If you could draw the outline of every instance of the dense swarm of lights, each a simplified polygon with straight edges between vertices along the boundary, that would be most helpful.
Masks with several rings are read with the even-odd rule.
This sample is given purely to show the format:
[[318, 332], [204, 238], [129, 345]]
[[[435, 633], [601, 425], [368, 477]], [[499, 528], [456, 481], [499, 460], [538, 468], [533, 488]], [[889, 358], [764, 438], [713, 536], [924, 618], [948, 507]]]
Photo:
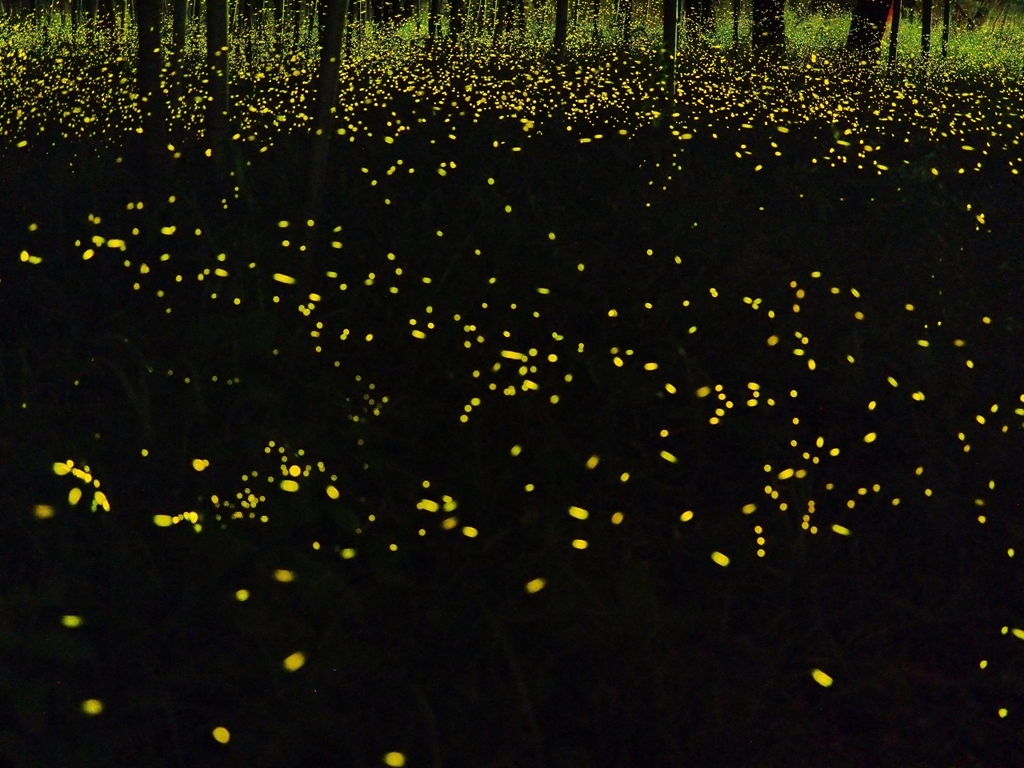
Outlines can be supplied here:
[[[1005, 332], [980, 310], [968, 323], [944, 324], [933, 296], [906, 295], [902, 309], [872, 307], [870, 293], [816, 268], [777, 286], [725, 289], [711, 281], [646, 287], [618, 286], [611, 304], [569, 320], [596, 278], [582, 253], [560, 262], [544, 286], [486, 274], [457, 296], [442, 289], [446, 265], [390, 251], [364, 255], [372, 268], [356, 272], [339, 213], [331, 212], [327, 270], [307, 281], [278, 270], [264, 281], [275, 311], [301, 331], [308, 359], [334, 369], [350, 396], [347, 427], [384, 419], [398, 394], [378, 384], [382, 361], [427, 354], [452, 366], [465, 397], [436, 429], [468, 430], [492, 414], [545, 410], [554, 421], [572, 404], [582, 380], [596, 375], [636, 397], [638, 432], [616, 456], [583, 444], [574, 458], [580, 484], [595, 486], [588, 498], [562, 499], [557, 509], [566, 557], [585, 557], [613, 543], [630, 518], [648, 516], [683, 538], [704, 519], [730, 517], [743, 522], [746, 541], [724, 537], [705, 556], [722, 569], [740, 561], [771, 562], [773, 532], [793, 517], [806, 538], [857, 538], [862, 511], [927, 505], [938, 501], [933, 469], [912, 454], [940, 451], [964, 461], [1011, 440], [1024, 421], [1024, 391], [965, 399], [942, 446], [910, 444], [892, 430], [892, 415], [930, 407], [938, 369], [951, 381], [988, 375], [973, 351], [985, 337]], [[878, 178], [905, 161], [901, 147], [912, 139], [959, 146], [963, 161], [924, 170], [934, 177], [994, 170], [1009, 179], [1019, 173], [1021, 29], [957, 35], [948, 58], [922, 68], [910, 50], [894, 74], [842, 59], [842, 21], [792, 19], [789, 54], [772, 72], [761, 71], [723, 41], [681, 50], [670, 106], [648, 62], [656, 55], [656, 34], [638, 35], [630, 52], [600, 50], [579, 30], [570, 35], [570, 63], [551, 64], [535, 36], [499, 51], [474, 38], [453, 54], [440, 76], [410, 22], [388, 34], [360, 29], [347, 62], [332, 130], [343, 141], [382, 141], [391, 155], [386, 163], [359, 171], [389, 207], [406, 179], [427, 175], [438, 185], [465, 172], [457, 153], [457, 113], [475, 122], [487, 113], [520, 124], [522, 141], [493, 140], [494, 153], [514, 154], [535, 137], [559, 131], [585, 144], [623, 140], [651, 123], [668, 124], [675, 170], [697, 138], [735, 143], [735, 159], [753, 177], [784, 154], [793, 135], [808, 131], [831, 138], [808, 165], [852, 167]], [[0, 138], [9, 150], [43, 151], [51, 142], [99, 139], [113, 147], [138, 128], [132, 38], [124, 29], [96, 35], [88, 50], [74, 41], [66, 19], [0, 21]], [[108, 290], [145, 296], [167, 316], [203, 300], [245, 312], [251, 299], [244, 276], [258, 265], [241, 253], [209, 252], [208, 266], [186, 274], [175, 256], [206, 243], [203, 228], [170, 196], [158, 225], [160, 254], [137, 248], [148, 200], [111, 200], [76, 223], [75, 251], [83, 265], [122, 264], [124, 279]], [[172, 536], [270, 522], [288, 495], [346, 502], [345, 468], [282, 437], [268, 442], [234, 483], [197, 497], [196, 505], [153, 513], [151, 521]], [[236, 140], [263, 152], [283, 133], [307, 131], [316, 60], [314, 36], [307, 35], [285, 55], [277, 55], [267, 28], [235, 34], [232, 79]], [[366, 536], [378, 519], [369, 511], [335, 541], [310, 541], [311, 548], [344, 568], [370, 546], [396, 553], [434, 536], [486, 542], [493, 517], [465, 503], [444, 478], [427, 477], [402, 488], [416, 522], [392, 538]], [[659, 508], [620, 507], [608, 489], [652, 487], [685, 476], [694, 424], [707, 436], [737, 428], [766, 437], [734, 461], [737, 479], [720, 507], [684, 496]], [[202, 141], [201, 30], [196, 28], [181, 73], [165, 71], [168, 94], [177, 78], [191, 85], [171, 102], [170, 124]], [[517, 493], [559, 498], [524, 431], [485, 459], [516, 477]], [[56, 456], [52, 470], [66, 482], [67, 506], [107, 513], [118, 507], [85, 461]], [[740, 374], [732, 359], [697, 373], [690, 359], [715, 360], [723, 314], [748, 327], [752, 342]], [[443, 121], [447, 134], [436, 166], [418, 169], [400, 155], [407, 134]], [[1002, 513], [988, 504], [997, 480], [979, 473], [964, 526], [984, 525]], [[273, 218], [264, 233], [288, 253], [304, 249], [302, 231], [315, 223]], [[650, 248], [642, 255], [664, 275], [684, 264], [684, 256]], [[533, 596], [550, 584], [550, 573], [528, 573], [516, 589]], [[209, 386], [245, 386], [243, 370], [210, 374]], [[830, 402], [808, 394], [824, 376], [841, 389]], [[992, 223], [967, 203], [963, 226], [980, 232]], [[46, 264], [47, 254], [26, 249], [16, 256], [23, 270]], [[284, 671], [300, 673], [308, 651], [297, 650], [280, 661]], [[885, 463], [873, 458], [899, 440], [907, 459]], [[282, 568], [271, 577], [300, 590], [303, 574]], [[53, 505], [38, 504], [32, 512], [42, 522], [61, 513]], [[481, 194], [499, 194], [493, 176], [475, 180]], [[822, 687], [834, 685], [831, 674], [817, 668], [808, 673]], [[666, 191], [673, 175], [668, 167], [649, 183]], [[239, 604], [260, 597], [255, 587], [233, 591]], [[104, 703], [88, 698], [82, 713], [99, 716]], [[204, 456], [190, 463], [197, 478], [212, 465]], [[227, 745], [231, 733], [218, 724], [211, 737]], [[472, 244], [460, 256], [479, 263], [481, 248]], [[875, 348], [862, 342], [870, 330], [887, 341]], [[74, 629], [89, 617], [65, 615], [63, 627]], [[192, 376], [168, 369], [165, 375], [192, 386]], [[391, 751], [384, 763], [404, 766], [404, 754]], [[389, 310], [367, 314], [352, 309], [368, 304]], [[385, 134], [368, 123], [385, 113]], [[412, 112], [398, 112], [398, 99], [412, 100]], [[501, 211], [511, 216], [514, 201], [500, 200]], [[558, 232], [540, 234], [555, 249]], [[443, 228], [432, 235], [445, 248]]]

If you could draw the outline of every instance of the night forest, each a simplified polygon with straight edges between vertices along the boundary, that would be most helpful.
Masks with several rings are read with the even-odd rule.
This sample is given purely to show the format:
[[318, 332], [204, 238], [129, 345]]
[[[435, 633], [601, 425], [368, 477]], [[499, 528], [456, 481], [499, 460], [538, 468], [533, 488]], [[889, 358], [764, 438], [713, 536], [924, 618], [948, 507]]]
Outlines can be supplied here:
[[0, 0], [0, 766], [639, 768], [643, 766], [1006, 768], [1020, 763], [1024, 740], [1024, 159], [1024, 5], [1008, 0]]

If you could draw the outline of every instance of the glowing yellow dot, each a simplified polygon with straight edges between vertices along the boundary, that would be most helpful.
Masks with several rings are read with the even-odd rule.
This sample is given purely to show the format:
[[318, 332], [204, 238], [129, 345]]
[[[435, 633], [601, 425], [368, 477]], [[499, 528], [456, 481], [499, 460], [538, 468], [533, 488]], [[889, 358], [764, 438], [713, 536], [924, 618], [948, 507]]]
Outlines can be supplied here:
[[580, 550], [586, 549], [588, 545], [588, 541], [581, 539], [575, 539], [572, 543], [573, 547]]
[[864, 443], [871, 443], [875, 441], [877, 437], [877, 434], [873, 432], [864, 435]]
[[296, 481], [289, 479], [285, 479], [280, 482], [279, 487], [283, 490], [287, 492], [294, 492], [299, 489], [299, 485]]
[[326, 487], [326, 492], [330, 499], [339, 499], [340, 494], [337, 488], [332, 485]]
[[286, 670], [294, 672], [301, 668], [306, 663], [305, 655], [301, 652], [295, 652], [287, 657], [283, 662], [283, 665]]
[[96, 699], [89, 699], [82, 702], [81, 708], [84, 713], [88, 715], [98, 715], [102, 713], [104, 706], [100, 700]]
[[222, 744], [227, 744], [230, 740], [230, 733], [226, 727], [219, 726], [214, 728], [212, 732], [213, 738], [218, 742]]
[[402, 768], [406, 762], [404, 754], [397, 752], [388, 752], [383, 759], [384, 763], [391, 768]]
[[289, 583], [295, 580], [295, 573], [292, 571], [284, 569], [278, 569], [274, 571], [274, 578], [278, 581], [284, 583]]
[[590, 513], [586, 510], [576, 506], [569, 506], [569, 514], [573, 517], [577, 519], [583, 520], [588, 519]]
[[36, 504], [33, 508], [33, 515], [38, 519], [48, 519], [54, 517], [55, 511], [51, 505], [41, 504]]
[[62, 625], [68, 628], [76, 628], [81, 626], [83, 622], [82, 618], [80, 616], [72, 615], [64, 615], [61, 620]]
[[546, 586], [546, 580], [542, 578], [536, 578], [526, 583], [525, 588], [527, 592], [532, 594], [538, 592]]
[[731, 560], [727, 556], [722, 553], [716, 551], [711, 554], [712, 560], [717, 564], [723, 567], [727, 566]]
[[250, 595], [249, 590], [243, 589], [238, 589], [235, 594], [236, 599], [241, 602], [247, 601]]
[[680, 521], [686, 522], [692, 519], [694, 515], [692, 511], [687, 510], [682, 513], [680, 517]]
[[751, 503], [743, 506], [742, 509], [743, 514], [752, 514], [757, 509], [756, 504]]
[[814, 669], [811, 673], [814, 680], [820, 685], [824, 687], [830, 687], [833, 682], [832, 678], [824, 672], [818, 669]]

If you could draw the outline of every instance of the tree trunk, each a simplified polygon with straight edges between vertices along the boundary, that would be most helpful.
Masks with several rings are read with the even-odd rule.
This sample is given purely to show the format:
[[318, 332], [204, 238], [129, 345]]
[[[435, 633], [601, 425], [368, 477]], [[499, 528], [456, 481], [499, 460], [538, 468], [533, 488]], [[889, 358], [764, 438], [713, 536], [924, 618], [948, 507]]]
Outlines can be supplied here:
[[555, 7], [556, 11], [555, 16], [555, 32], [553, 49], [557, 57], [560, 59], [564, 56], [568, 22], [568, 0], [556, 0]]
[[630, 44], [630, 37], [633, 19], [633, 0], [620, 0], [620, 19], [622, 47], [628, 48]]
[[709, 36], [714, 31], [714, 6], [712, 0], [685, 0], [686, 7], [685, 28], [688, 36], [701, 38]]
[[891, 0], [857, 0], [852, 17], [845, 49], [852, 54], [859, 56], [861, 60], [877, 64], [879, 57], [886, 20], [891, 6]]
[[172, 43], [169, 57], [170, 103], [176, 106], [180, 105], [183, 94], [182, 82], [184, 65], [184, 53], [186, 41], [188, 18], [189, 0], [170, 0], [173, 4], [172, 13]]
[[207, 70], [209, 82], [208, 86], [210, 98], [207, 103], [206, 122], [207, 136], [211, 143], [223, 145], [227, 137], [230, 111], [229, 88], [229, 66], [228, 13], [227, 0], [206, 0], [207, 20]]
[[138, 63], [137, 67], [139, 102], [142, 118], [143, 133], [149, 146], [161, 148], [166, 144], [165, 135], [165, 110], [164, 95], [160, 87], [160, 76], [162, 61], [160, 46], [160, 0], [136, 0]]
[[163, 155], [166, 151], [167, 140], [166, 127], [166, 106], [160, 86], [162, 55], [160, 47], [161, 0], [136, 0], [135, 5], [138, 59], [137, 68], [138, 103], [142, 114], [142, 142], [147, 170], [144, 185], [147, 200], [156, 200], [162, 195], [165, 161]]
[[951, 0], [944, 0], [943, 5], [943, 21], [942, 44], [942, 57], [945, 58], [948, 52], [948, 45], [950, 22], [950, 14]]
[[307, 196], [307, 220], [314, 221], [314, 228], [306, 239], [307, 250], [300, 270], [304, 285], [310, 284], [317, 247], [322, 238], [317, 237], [315, 228], [321, 219], [323, 192], [326, 186], [328, 152], [333, 126], [332, 114], [336, 111], [343, 42], [345, 35], [349, 10], [349, 0], [320, 0], [320, 35], [321, 45], [315, 113], [315, 134], [313, 138]]
[[465, 0], [450, 0], [449, 7], [449, 31], [453, 43], [462, 38], [465, 27]]
[[931, 26], [932, 16], [932, 0], [922, 0], [922, 30], [921, 47], [923, 59], [928, 60], [930, 53]]
[[109, 32], [114, 31], [115, 23], [114, 0], [99, 0], [97, 7], [97, 15], [96, 22], [99, 27]]
[[785, 46], [784, 11], [784, 0], [753, 0], [752, 9], [752, 18], [751, 41], [753, 50], [757, 53], [777, 58], [784, 50]]
[[474, 7], [473, 20], [473, 28], [472, 33], [474, 37], [479, 36], [485, 25], [485, 2], [482, 0], [477, 0], [477, 1]]
[[902, 13], [901, 0], [894, 0], [891, 13], [891, 23], [889, 41], [889, 47], [888, 66], [891, 72], [895, 69], [898, 59], [898, 38]]
[[663, 34], [661, 54], [663, 65], [663, 76], [665, 81], [666, 101], [666, 113], [671, 114], [674, 110], [676, 93], [675, 88], [675, 62], [677, 43], [678, 14], [679, 8], [678, 0], [663, 0]]
[[441, 9], [440, 0], [429, 0], [428, 19], [428, 47], [432, 49], [435, 45], [440, 34], [440, 28], [439, 30]]
[[349, 0], [320, 0], [320, 19], [319, 32], [321, 44], [316, 101], [315, 125], [318, 135], [326, 134], [331, 123], [331, 115], [336, 109], [343, 42], [348, 14]]
[[678, 0], [663, 0], [663, 27], [662, 48], [665, 62], [670, 64], [674, 59], [676, 44], [676, 33], [678, 21]]
[[173, 12], [172, 35], [173, 44], [175, 51], [179, 56], [184, 50], [186, 40], [188, 16], [188, 0], [173, 0]]
[[492, 40], [492, 46], [496, 45], [512, 32], [514, 21], [513, 17], [514, 11], [512, 0], [498, 0], [497, 16], [495, 30]]

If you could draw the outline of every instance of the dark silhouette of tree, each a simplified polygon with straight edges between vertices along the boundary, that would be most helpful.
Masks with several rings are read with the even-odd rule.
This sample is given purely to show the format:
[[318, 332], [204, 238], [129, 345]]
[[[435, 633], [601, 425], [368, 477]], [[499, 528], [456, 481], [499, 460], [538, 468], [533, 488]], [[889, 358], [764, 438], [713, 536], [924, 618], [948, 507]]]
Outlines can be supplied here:
[[183, 96], [182, 85], [182, 74], [189, 16], [189, 0], [169, 0], [172, 4], [172, 26], [171, 46], [165, 59], [168, 63], [168, 68], [170, 72], [170, 100], [172, 104], [178, 104]]
[[335, 112], [338, 95], [342, 43], [346, 33], [349, 8], [349, 0], [318, 0], [320, 53], [316, 98], [315, 127], [317, 136], [328, 134], [331, 121], [331, 115]]
[[302, 277], [308, 279], [312, 273], [312, 262], [315, 257], [318, 243], [315, 227], [321, 216], [323, 193], [326, 182], [327, 159], [333, 124], [332, 115], [336, 112], [343, 42], [346, 32], [349, 9], [349, 0], [319, 0], [319, 20], [320, 57], [317, 80], [314, 131], [307, 196], [307, 220], [314, 222], [313, 236], [308, 239], [306, 255], [302, 267]]
[[465, 22], [466, 0], [450, 0], [449, 13], [449, 32], [453, 42], [461, 39], [465, 30]]
[[675, 52], [679, 8], [679, 4], [678, 0], [663, 0], [663, 30], [662, 49], [665, 62], [669, 64], [673, 61]]
[[138, 82], [139, 104], [142, 115], [142, 126], [147, 145], [152, 149], [161, 149], [166, 142], [166, 110], [164, 96], [160, 86], [160, 76], [162, 64], [162, 54], [160, 44], [160, 0], [136, 0], [136, 16], [138, 35]]
[[853, 10], [846, 46], [847, 51], [865, 61], [877, 63], [880, 53], [885, 26], [891, 6], [892, 0], [858, 0]]
[[751, 40], [752, 48], [757, 54], [771, 58], [776, 58], [783, 52], [785, 45], [784, 10], [784, 0], [753, 0], [752, 7], [752, 17]]
[[564, 56], [568, 22], [568, 0], [556, 0], [555, 5], [555, 32], [553, 48], [556, 56], [560, 58]]
[[943, 5], [943, 21], [942, 44], [941, 52], [944, 59], [947, 56], [948, 50], [948, 45], [950, 21], [951, 0], [944, 0]]
[[229, 57], [230, 53], [228, 35], [228, 9], [227, 0], [206, 0], [207, 18], [207, 76], [209, 80], [208, 89], [210, 99], [207, 104], [206, 121], [207, 138], [214, 144], [223, 144], [227, 137], [230, 111], [229, 86]]
[[93, 14], [97, 27], [105, 30], [109, 32], [113, 30], [115, 23], [115, 15], [114, 0], [95, 0], [93, 8]]
[[441, 0], [429, 0], [428, 17], [428, 47], [433, 48], [435, 45], [440, 34]]
[[183, 52], [186, 40], [188, 16], [188, 0], [173, 0], [172, 9], [173, 16], [172, 25], [172, 42], [176, 53]]
[[888, 64], [890, 72], [894, 70], [897, 62], [898, 54], [898, 39], [902, 7], [901, 0], [894, 0], [891, 15], [891, 29], [889, 41], [889, 49]]
[[714, 28], [714, 15], [715, 9], [714, 0], [685, 0], [685, 30], [689, 38], [694, 39], [704, 38], [712, 33]]
[[[376, 25], [386, 22], [398, 22], [411, 16], [418, 10], [416, 0], [371, 0], [370, 4]], [[462, 0], [464, 5], [466, 0]]]
[[301, 28], [300, 24], [301, 18], [301, 11], [300, 0], [289, 0], [288, 16], [287, 23], [290, 25], [289, 30], [288, 42], [290, 46], [290, 50], [294, 51], [298, 46]]
[[498, 45], [502, 39], [513, 31], [515, 20], [514, 16], [515, 12], [515, 7], [512, 0], [498, 0], [496, 25], [492, 41], [494, 45]]
[[620, 0], [619, 7], [619, 22], [621, 33], [621, 40], [623, 47], [629, 48], [633, 19], [633, 0]]
[[932, 15], [932, 0], [922, 0], [922, 16], [921, 20], [922, 26], [921, 49], [923, 58], [927, 60], [930, 55], [931, 29]]

